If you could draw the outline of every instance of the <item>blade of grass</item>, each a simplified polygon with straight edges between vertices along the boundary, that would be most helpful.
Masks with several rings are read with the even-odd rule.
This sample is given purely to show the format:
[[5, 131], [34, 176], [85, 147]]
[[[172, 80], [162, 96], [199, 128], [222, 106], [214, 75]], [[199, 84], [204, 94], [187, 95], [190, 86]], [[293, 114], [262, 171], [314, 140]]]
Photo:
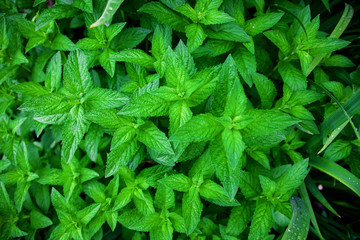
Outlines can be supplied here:
[[349, 122], [349, 120], [346, 120], [346, 121], [333, 131], [328, 138], [325, 143], [321, 150], [317, 153], [319, 154], [322, 153], [335, 139], [345, 127]]
[[330, 204], [323, 195], [318, 189], [315, 184], [309, 176], [307, 176], [305, 180], [305, 183], [307, 188], [314, 197], [323, 205], [330, 211], [337, 216], [340, 217], [340, 216]]
[[336, 163], [324, 158], [318, 157], [310, 157], [310, 160], [309, 165], [333, 177], [342, 183], [349, 188], [360, 197], [360, 179], [344, 168], [337, 164]]
[[305, 203], [308, 210], [311, 222], [314, 227], [315, 230], [317, 234], [320, 239], [323, 239], [321, 232], [316, 219], [315, 214], [313, 210], [309, 196], [304, 183], [303, 182], [299, 189], [301, 197]]
[[[321, 85], [316, 83], [316, 82], [310, 80], [308, 81], [316, 87], [319, 88], [336, 103], [339, 107], [340, 108], [336, 111], [326, 119], [322, 125], [321, 129], [322, 136], [326, 136], [328, 132], [333, 131], [337, 128], [341, 128], [342, 124], [347, 120], [349, 121], [358, 140], [360, 141], [360, 136], [356, 127], [351, 119], [350, 115], [352, 116], [353, 115], [360, 111], [360, 90], [359, 90], [346, 102], [344, 106], [338, 101], [336, 97], [331, 94], [326, 88]], [[350, 113], [344, 108], [346, 107], [349, 111]], [[335, 139], [330, 139], [330, 141], [334, 140]], [[331, 125], [331, 128], [327, 126]], [[330, 131], [328, 130], [331, 129]]]
[[[344, 32], [353, 16], [354, 12], [353, 8], [349, 5], [350, 4], [345, 3], [345, 8], [343, 13], [338, 23], [332, 32], [330, 36], [330, 38], [339, 38], [343, 32]], [[306, 77], [310, 74], [321, 61], [324, 57], [328, 55], [329, 54], [320, 54], [316, 56], [315, 56], [309, 67], [306, 72]]]
[[291, 202], [293, 214], [292, 218], [282, 238], [282, 240], [302, 239], [306, 239], [309, 231], [310, 223], [310, 216], [306, 203], [301, 199], [295, 196], [293, 196], [290, 200]]

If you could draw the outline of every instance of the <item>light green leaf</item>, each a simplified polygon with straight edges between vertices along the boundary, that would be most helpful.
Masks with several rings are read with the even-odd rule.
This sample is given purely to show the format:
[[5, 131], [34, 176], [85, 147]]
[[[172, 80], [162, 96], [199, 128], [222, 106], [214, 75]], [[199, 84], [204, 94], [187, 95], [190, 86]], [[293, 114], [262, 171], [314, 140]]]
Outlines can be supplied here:
[[79, 10], [70, 6], [71, 5], [61, 4], [55, 4], [55, 5], [42, 11], [40, 15], [37, 19], [36, 22], [36, 26], [35, 30], [38, 30], [42, 28], [53, 21], [58, 19], [69, 18], [74, 16], [79, 13]]
[[226, 229], [226, 233], [230, 235], [237, 236], [243, 232], [247, 227], [247, 226], [250, 221], [252, 216], [251, 213], [251, 206], [250, 202], [246, 201], [240, 201], [240, 206], [232, 208]]
[[61, 155], [62, 159], [63, 159], [68, 162], [72, 159], [77, 149], [80, 142], [83, 138], [87, 130], [88, 126], [88, 121], [85, 119], [84, 114], [84, 110], [82, 106], [77, 105], [75, 106], [74, 106], [72, 110], [74, 113], [74, 117], [75, 119], [69, 121], [65, 124], [62, 136], [62, 146]]
[[138, 64], [145, 67], [149, 68], [153, 68], [153, 65], [155, 61], [155, 59], [140, 49], [126, 49], [114, 54], [110, 57], [110, 60], [113, 60], [121, 62], [126, 62]]
[[275, 86], [273, 82], [263, 75], [258, 73], [254, 73], [253, 75], [252, 73], [252, 78], [261, 100], [261, 107], [265, 109], [271, 108], [274, 102], [274, 100], [277, 94], [277, 91]]
[[239, 202], [235, 199], [230, 199], [228, 195], [228, 194], [224, 188], [212, 181], [207, 179], [200, 185], [199, 190], [200, 195], [208, 201], [216, 204], [220, 206], [238, 206]]
[[64, 76], [64, 86], [73, 93], [85, 93], [89, 91], [89, 90], [93, 88], [93, 82], [89, 73], [87, 64], [86, 57], [82, 51], [78, 50], [70, 53], [67, 61], [64, 67], [63, 78]]
[[203, 208], [197, 188], [193, 187], [186, 193], [184, 193], [182, 201], [182, 214], [183, 214], [186, 231], [186, 234], [189, 235], [195, 230], [199, 222], [200, 222], [201, 214]]
[[168, 86], [176, 88], [177, 91], [182, 91], [184, 87], [184, 84], [189, 78], [188, 72], [186, 70], [180, 59], [170, 47], [169, 47], [165, 55], [165, 62], [166, 66], [165, 73], [166, 82]]
[[233, 57], [236, 64], [239, 72], [241, 76], [247, 84], [251, 87], [253, 83], [252, 76], [252, 75], [256, 73], [256, 69], [257, 65], [255, 55], [251, 54], [246, 48], [242, 46], [238, 46], [233, 54]]
[[326, 150], [324, 154], [324, 158], [326, 158], [332, 161], [336, 161], [341, 160], [349, 156], [351, 152], [352, 148], [352, 145], [350, 141], [341, 140], [337, 140], [331, 144]]
[[266, 13], [262, 15], [258, 16], [247, 21], [244, 29], [249, 35], [254, 36], [266, 30], [271, 28], [281, 19], [284, 14], [285, 13], [276, 13], [272, 12], [274, 13]]
[[52, 92], [59, 89], [61, 85], [62, 65], [61, 58], [61, 54], [59, 50], [51, 59], [48, 65], [47, 66], [45, 80], [45, 87], [47, 87]]
[[109, 89], [97, 88], [93, 88], [85, 95], [84, 100], [85, 103], [88, 108], [92, 110], [99, 110], [109, 108], [117, 108], [123, 105], [127, 102], [128, 98], [124, 95], [116, 91]]
[[244, 164], [240, 162], [242, 154], [245, 148], [245, 144], [242, 139], [242, 137], [239, 131], [237, 130], [230, 129], [226, 128], [222, 133], [222, 139], [227, 157], [231, 167], [234, 168], [240, 163], [242, 167]]
[[280, 62], [278, 66], [278, 70], [284, 82], [294, 91], [302, 90], [306, 90], [307, 86], [307, 80], [305, 76], [300, 70], [296, 68], [290, 63]]
[[160, 153], [170, 154], [174, 154], [174, 152], [168, 139], [165, 134], [156, 127], [152, 122], [149, 121], [139, 127], [138, 140], [143, 143], [150, 148]]
[[39, 229], [47, 227], [53, 224], [53, 222], [47, 217], [40, 212], [36, 210], [32, 210], [30, 214], [30, 219], [31, 227], [35, 229]]
[[173, 104], [170, 108], [169, 113], [170, 127], [169, 125], [170, 134], [174, 133], [177, 129], [181, 127], [187, 122], [190, 120], [193, 114], [189, 107], [186, 103], [185, 101], [177, 101], [177, 102]]
[[112, 24], [105, 29], [105, 32], [108, 42], [111, 42], [115, 36], [119, 34], [122, 30], [124, 27], [126, 23], [115, 23], [117, 24]]
[[249, 235], [249, 239], [258, 240], [264, 239], [268, 234], [272, 226], [273, 222], [271, 203], [266, 201], [265, 199], [260, 199], [256, 201], [256, 206], [255, 210], [251, 223], [250, 231]]
[[280, 177], [277, 179], [276, 184], [276, 195], [286, 200], [289, 199], [292, 194], [303, 182], [308, 173], [308, 159], [305, 159], [301, 161], [296, 163], [290, 168]]
[[133, 200], [136, 207], [141, 213], [145, 215], [149, 215], [155, 212], [155, 210], [153, 204], [153, 200], [149, 192], [148, 191], [144, 191], [140, 189], [135, 189], [133, 197]]
[[246, 33], [243, 28], [241, 28], [238, 24], [234, 23], [224, 23], [226, 24], [221, 24], [212, 26], [211, 28], [206, 30], [205, 32], [208, 36], [208, 37], [221, 40], [233, 41], [238, 42], [250, 42], [251, 40], [249, 36]]
[[176, 174], [160, 179], [159, 181], [163, 184], [177, 191], [184, 192], [188, 192], [190, 188], [192, 185], [192, 180], [183, 174]]
[[117, 172], [121, 166], [123, 166], [134, 157], [134, 156], [140, 147], [137, 140], [133, 139], [123, 144], [121, 144], [114, 148], [113, 147], [108, 155], [108, 156], [105, 174], [106, 178], [107, 177], [111, 176]]
[[166, 52], [171, 45], [172, 33], [171, 28], [168, 26], [163, 26], [159, 24], [155, 29], [153, 36], [152, 45], [152, 53], [154, 57], [158, 60], [163, 60]]
[[96, 39], [90, 38], [82, 38], [76, 43], [76, 47], [80, 49], [92, 50], [96, 50], [102, 48], [106, 46], [104, 43], [102, 43]]
[[174, 135], [170, 137], [170, 140], [176, 142], [195, 142], [206, 141], [210, 140], [220, 133], [223, 128], [219, 122], [210, 114], [201, 114], [192, 118], [184, 125], [176, 131]]
[[176, 13], [166, 6], [159, 2], [151, 2], [142, 6], [138, 11], [143, 12], [150, 14], [157, 19], [162, 23], [169, 26], [176, 31], [185, 32], [185, 26], [189, 25], [189, 24], [188, 20], [187, 20]]
[[206, 37], [206, 35], [201, 25], [196, 23], [194, 23], [185, 27], [185, 29], [186, 35], [188, 39], [187, 44], [188, 47], [190, 52], [192, 52], [202, 45]]

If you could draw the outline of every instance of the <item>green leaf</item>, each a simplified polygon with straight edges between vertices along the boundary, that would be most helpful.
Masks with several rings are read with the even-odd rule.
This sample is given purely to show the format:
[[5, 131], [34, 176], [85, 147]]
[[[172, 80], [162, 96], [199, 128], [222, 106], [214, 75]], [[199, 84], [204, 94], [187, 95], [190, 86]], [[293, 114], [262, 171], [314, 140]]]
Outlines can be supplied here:
[[[237, 130], [230, 129], [226, 128], [222, 133], [222, 138], [226, 154], [232, 168], [234, 168], [240, 163], [242, 154], [245, 148], [245, 144], [242, 139], [242, 137], [239, 131]], [[239, 164], [242, 166], [245, 164]]]
[[233, 22], [234, 20], [231, 16], [226, 13], [219, 11], [215, 10], [211, 10], [206, 12], [200, 21], [202, 23], [205, 25], [222, 24], [224, 23]]
[[354, 67], [355, 65], [350, 59], [342, 55], [333, 55], [329, 58], [324, 60], [324, 65], [327, 67]]
[[105, 186], [101, 183], [97, 181], [93, 180], [91, 181], [89, 181], [83, 185], [83, 189], [84, 193], [94, 200], [95, 202], [100, 203], [106, 200], [106, 197], [104, 192], [105, 190]]
[[127, 102], [128, 98], [124, 95], [118, 92], [109, 89], [97, 88], [93, 88], [84, 96], [84, 100], [87, 107], [92, 110], [98, 110], [108, 108], [117, 108], [123, 105]]
[[79, 13], [79, 10], [68, 5], [64, 4], [55, 4], [55, 5], [42, 11], [40, 15], [37, 19], [36, 22], [36, 26], [35, 30], [38, 30], [42, 28], [51, 22], [58, 19], [69, 18], [74, 16]]
[[169, 47], [171, 47], [172, 32], [170, 27], [168, 26], [163, 26], [159, 24], [159, 25], [156, 26], [153, 36], [152, 45], [152, 53], [154, 57], [158, 60], [163, 60], [164, 57]]
[[282, 238], [283, 240], [288, 239], [292, 240], [299, 239], [306, 239], [307, 237], [310, 226], [310, 216], [309, 211], [306, 206], [304, 201], [303, 200], [295, 196], [290, 199], [292, 207], [293, 215], [288, 227], [287, 228]]
[[114, 76], [115, 72], [115, 67], [116, 61], [113, 59], [110, 58], [116, 53], [114, 51], [108, 48], [106, 48], [100, 55], [98, 59], [100, 64], [108, 74], [112, 77]]
[[206, 39], [206, 35], [201, 25], [196, 23], [194, 23], [185, 27], [185, 29], [186, 35], [188, 39], [187, 44], [188, 47], [190, 52], [192, 52], [202, 45], [204, 40]]
[[96, 50], [102, 48], [106, 46], [104, 43], [102, 43], [96, 39], [90, 38], [82, 38], [76, 43], [76, 47], [80, 49], [92, 50]]
[[126, 49], [114, 54], [111, 56], [110, 60], [113, 60], [121, 62], [126, 62], [138, 64], [145, 67], [149, 68], [153, 68], [153, 65], [155, 61], [155, 59], [140, 49]]
[[169, 110], [169, 118], [170, 124], [169, 129], [171, 134], [175, 132], [176, 132], [177, 129], [181, 127], [187, 122], [191, 119], [193, 114], [189, 107], [186, 103], [185, 101], [178, 101], [172, 105]]
[[277, 91], [273, 82], [263, 75], [258, 73], [253, 73], [252, 78], [261, 100], [261, 107], [265, 109], [271, 108], [274, 102], [274, 100], [277, 94]]
[[12, 87], [12, 89], [16, 92], [26, 95], [34, 97], [44, 95], [49, 93], [49, 91], [44, 87], [38, 83], [36, 82], [22, 82], [24, 83], [20, 83]]
[[159, 216], [155, 214], [145, 216], [142, 214], [136, 209], [132, 209], [124, 212], [120, 215], [119, 214], [118, 220], [121, 224], [130, 229], [138, 231], [144, 231], [148, 232], [155, 226], [153, 225], [157, 225], [159, 220]]
[[64, 76], [64, 87], [71, 91], [73, 93], [85, 93], [89, 91], [89, 90], [93, 88], [93, 82], [89, 73], [87, 65], [86, 57], [82, 51], [78, 50], [70, 53], [67, 61], [64, 67], [63, 78]]
[[133, 197], [133, 200], [136, 207], [142, 214], [147, 215], [154, 213], [155, 211], [153, 204], [153, 200], [149, 192], [148, 191], [144, 191], [140, 189], [135, 189]]
[[35, 229], [38, 229], [45, 228], [53, 224], [53, 222], [47, 217], [40, 212], [36, 210], [32, 210], [30, 214], [30, 219], [31, 227]]
[[326, 150], [324, 154], [324, 158], [326, 158], [332, 161], [337, 161], [345, 158], [349, 156], [351, 152], [352, 148], [351, 142], [343, 140], [337, 140], [331, 144]]
[[75, 44], [65, 35], [58, 33], [52, 41], [51, 44], [51, 49], [55, 50], [66, 51], [74, 51], [76, 48]]
[[353, 191], [359, 196], [360, 196], [360, 179], [358, 178], [347, 170], [339, 165], [325, 158], [315, 157], [317, 158], [311, 158], [309, 164], [311, 166], [333, 177], [348, 187]]
[[245, 197], [246, 199], [250, 199], [260, 195], [261, 191], [261, 187], [260, 185], [259, 178], [255, 175], [251, 173], [245, 171], [241, 171], [239, 180], [240, 189], [242, 193]]
[[121, 32], [124, 27], [126, 23], [116, 23], [111, 25], [105, 29], [105, 33], [109, 43], [110, 42], [111, 42], [115, 36], [116, 36]]
[[213, 116], [209, 114], [201, 114], [192, 118], [184, 125], [176, 131], [174, 135], [170, 137], [170, 141], [179, 142], [194, 142], [207, 141], [212, 139], [221, 132], [223, 128], [219, 122]]
[[69, 111], [71, 107], [72, 106], [67, 104], [69, 103], [63, 101], [64, 95], [58, 93], [54, 93], [52, 94], [48, 94], [33, 98], [33, 99], [22, 104], [19, 108], [20, 110], [32, 112], [36, 112], [37, 114], [50, 115], [61, 113], [65, 113]]
[[242, 131], [244, 138], [244, 134], [253, 136], [268, 135], [278, 130], [283, 130], [292, 125], [293, 125], [300, 121], [286, 114], [276, 110], [249, 110], [245, 112], [247, 116], [254, 118]]
[[186, 234], [189, 235], [195, 230], [197, 226], [200, 221], [201, 214], [203, 207], [202, 203], [201, 202], [198, 190], [194, 187], [191, 187], [188, 193], [184, 193], [182, 201], [182, 214], [183, 214], [186, 231]]
[[240, 42], [250, 42], [251, 40], [249, 36], [246, 33], [243, 28], [241, 28], [238, 24], [234, 23], [227, 23], [223, 24], [215, 25], [205, 31], [209, 38], [231, 41]]
[[14, 198], [15, 206], [18, 212], [20, 212], [22, 208], [26, 196], [30, 187], [30, 183], [28, 182], [24, 179], [20, 179], [17, 184], [16, 189], [14, 194]]
[[303, 182], [308, 173], [307, 166], [308, 168], [308, 161], [309, 160], [305, 159], [301, 161], [297, 163], [296, 163], [290, 168], [280, 177], [277, 179], [276, 188], [276, 194], [282, 198], [289, 199], [291, 195]]
[[333, 38], [317, 38], [313, 39], [309, 40], [310, 55], [314, 55], [330, 53], [332, 52], [343, 48], [350, 44], [350, 42], [344, 40]]
[[159, 184], [157, 189], [156, 192], [155, 199], [154, 203], [157, 208], [162, 209], [164, 208], [167, 209], [171, 208], [175, 206], [175, 195], [172, 189], [173, 188], [167, 187], [167, 186], [163, 184]]
[[47, 65], [45, 81], [45, 87], [47, 87], [51, 92], [55, 91], [59, 89], [61, 85], [62, 66], [61, 57], [61, 53], [58, 51], [51, 59], [48, 65]]
[[233, 54], [233, 57], [236, 64], [239, 72], [241, 76], [247, 84], [251, 87], [253, 83], [252, 76], [256, 73], [256, 69], [257, 65], [255, 55], [249, 52], [246, 48], [242, 46], [238, 46]]
[[187, 81], [189, 78], [188, 72], [186, 71], [185, 67], [182, 63], [179, 56], [177, 56], [173, 50], [169, 47], [165, 55], [165, 65], [166, 63], [165, 76], [167, 85], [171, 87], [176, 87], [177, 91], [179, 91], [183, 90], [185, 81]]
[[[124, 29], [118, 34], [114, 37], [111, 43], [110, 47], [114, 50], [118, 51], [119, 50], [126, 49], [130, 49], [135, 47], [141, 43], [151, 31], [149, 29], [138, 27], [131, 27], [133, 28], [128, 28]], [[154, 45], [154, 41], [153, 44], [151, 45]], [[154, 54], [153, 51], [152, 54]]]
[[138, 140], [143, 143], [150, 148], [158, 152], [168, 154], [174, 154], [174, 152], [168, 139], [165, 134], [156, 127], [152, 122], [148, 121], [143, 125], [139, 127]]
[[102, 137], [104, 133], [100, 127], [96, 125], [91, 125], [91, 126], [85, 137], [85, 142], [84, 140], [85, 148], [86, 152], [90, 159], [94, 162], [96, 161], [98, 154], [98, 147]]
[[251, 224], [249, 236], [249, 239], [259, 240], [265, 238], [268, 234], [272, 226], [273, 222], [271, 203], [268, 202], [264, 199], [259, 199], [261, 200], [257, 200], [256, 205], [255, 211], [252, 219]]
[[98, 204], [92, 204], [84, 208], [76, 213], [77, 217], [79, 222], [85, 226], [93, 219], [99, 210], [101, 205], [102, 204], [96, 203]]
[[126, 187], [127, 188], [123, 188], [117, 196], [115, 200], [114, 205], [112, 209], [113, 211], [117, 211], [127, 205], [131, 200], [133, 196], [134, 190]]
[[305, 76], [300, 70], [296, 68], [290, 63], [280, 62], [278, 66], [278, 70], [284, 82], [285, 83], [294, 91], [302, 90], [306, 90], [307, 86], [307, 80]]
[[164, 98], [158, 95], [153, 94], [153, 92], [147, 92], [137, 97], [131, 98], [128, 104], [122, 108], [119, 114], [124, 115], [139, 117], [159, 116], [163, 116], [167, 115], [169, 110], [170, 104], [167, 99]]
[[230, 235], [237, 236], [243, 232], [247, 227], [247, 226], [250, 221], [252, 216], [251, 213], [251, 206], [250, 202], [246, 201], [240, 201], [240, 206], [232, 208], [226, 229], [226, 233]]
[[142, 6], [138, 11], [143, 12], [150, 14], [157, 19], [163, 24], [168, 25], [173, 29], [177, 31], [184, 32], [185, 32], [185, 26], [189, 25], [189, 23], [187, 20], [171, 10], [171, 9], [159, 2], [151, 2]]
[[212, 181], [207, 179], [200, 185], [199, 190], [200, 195], [208, 201], [216, 204], [220, 206], [238, 206], [239, 204], [237, 200], [236, 199], [232, 199], [232, 201], [229, 197], [228, 194], [224, 188]]
[[235, 80], [231, 89], [229, 93], [228, 94], [226, 103], [223, 115], [226, 116], [233, 118], [240, 116], [244, 111], [246, 107], [247, 101], [247, 100], [243, 87], [242, 87], [238, 78], [235, 78]]
[[97, 109], [99, 110], [94, 110], [89, 112], [85, 114], [86, 119], [102, 126], [113, 131], [115, 131], [124, 125], [127, 119], [128, 118], [117, 115], [117, 111], [112, 109]]
[[134, 156], [140, 147], [137, 140], [133, 139], [126, 142], [123, 144], [121, 144], [114, 148], [113, 147], [108, 155], [108, 156], [105, 174], [106, 178], [107, 177], [111, 176], [117, 172], [121, 166], [123, 166], [134, 157]]
[[192, 185], [192, 180], [183, 174], [175, 174], [167, 177], [163, 178], [160, 180], [159, 181], [163, 184], [177, 191], [184, 192], [188, 192], [190, 189]]
[[265, 37], [267, 37], [272, 43], [276, 45], [282, 53], [286, 56], [288, 56], [292, 50], [292, 48], [288, 39], [285, 31], [275, 30], [271, 30], [264, 32]]
[[266, 13], [264, 14], [259, 16], [251, 19], [246, 22], [245, 29], [244, 29], [249, 35], [254, 36], [262, 32], [271, 28], [281, 19], [284, 14], [285, 13]]
[[79, 8], [79, 9], [89, 13], [92, 13], [93, 11], [93, 5], [91, 0], [75, 0], [73, 4], [74, 7]]
[[68, 162], [72, 159], [77, 149], [80, 142], [83, 138], [86, 132], [88, 127], [88, 123], [84, 116], [84, 110], [81, 106], [77, 105], [72, 109], [74, 116], [75, 119], [69, 121], [65, 124], [63, 133], [62, 138], [62, 148], [61, 153], [62, 159], [63, 159]]

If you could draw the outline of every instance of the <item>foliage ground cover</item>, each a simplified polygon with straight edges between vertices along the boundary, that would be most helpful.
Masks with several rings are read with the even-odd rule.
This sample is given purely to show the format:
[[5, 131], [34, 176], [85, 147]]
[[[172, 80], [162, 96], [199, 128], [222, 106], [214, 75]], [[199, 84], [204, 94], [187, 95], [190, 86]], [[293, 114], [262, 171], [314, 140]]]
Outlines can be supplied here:
[[358, 130], [360, 123], [359, 20], [352, 17], [359, 13], [359, 5], [354, 1], [345, 3], [341, 1], [187, 0], [133, 1], [125, 0], [0, 0], [0, 239], [153, 239], [233, 240], [238, 239], [359, 239], [360, 179], [360, 138]]

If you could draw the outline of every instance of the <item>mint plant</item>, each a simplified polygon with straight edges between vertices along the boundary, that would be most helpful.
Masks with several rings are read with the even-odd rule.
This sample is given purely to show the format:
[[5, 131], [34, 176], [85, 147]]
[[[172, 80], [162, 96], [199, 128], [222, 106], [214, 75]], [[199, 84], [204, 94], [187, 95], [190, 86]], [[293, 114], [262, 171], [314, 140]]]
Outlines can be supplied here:
[[359, 21], [352, 17], [359, 12], [355, 1], [343, 4], [339, 1], [187, 0], [128, 1], [120, 0], [86, 0], [60, 1], [1, 0], [0, 8], [0, 239], [178, 239], [353, 239], [359, 238], [356, 211], [359, 207], [360, 187], [359, 136], [360, 112], [360, 76], [358, 47]]

